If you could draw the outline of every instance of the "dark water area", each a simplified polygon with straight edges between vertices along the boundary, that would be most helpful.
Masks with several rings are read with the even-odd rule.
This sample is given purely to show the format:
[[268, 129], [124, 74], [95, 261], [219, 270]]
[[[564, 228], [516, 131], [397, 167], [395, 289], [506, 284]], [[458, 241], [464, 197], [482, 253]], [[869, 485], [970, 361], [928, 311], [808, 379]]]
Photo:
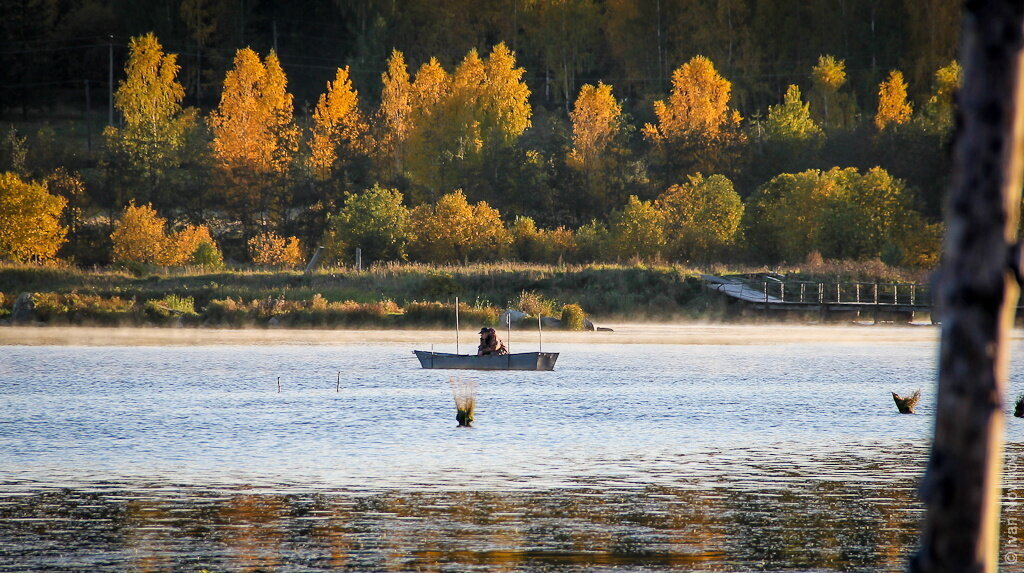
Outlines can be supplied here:
[[[935, 344], [912, 335], [901, 341], [832, 341], [824, 333], [821, 342], [721, 345], [545, 344], [562, 355], [554, 373], [421, 371], [405, 343], [375, 342], [313, 345], [154, 347], [0, 346], [0, 571], [320, 571], [335, 570], [510, 571], [514, 570], [901, 571], [915, 546], [921, 508], [915, 491], [924, 467], [932, 421]], [[1024, 571], [1015, 561], [1023, 552], [1024, 420], [1008, 419], [1002, 541], [1003, 571]], [[478, 382], [476, 427], [457, 429], [449, 376]], [[917, 416], [898, 415], [889, 393], [918, 389], [925, 391]], [[1024, 369], [1013, 368], [1011, 397], [1024, 390]], [[1024, 345], [1015, 339], [1013, 355], [1022, 356]]]

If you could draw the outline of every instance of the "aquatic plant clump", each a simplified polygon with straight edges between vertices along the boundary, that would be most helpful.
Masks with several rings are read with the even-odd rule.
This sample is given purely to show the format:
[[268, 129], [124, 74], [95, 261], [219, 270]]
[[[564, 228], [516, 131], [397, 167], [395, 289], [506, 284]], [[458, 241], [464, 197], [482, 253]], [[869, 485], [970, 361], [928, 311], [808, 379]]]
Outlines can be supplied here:
[[901, 396], [895, 392], [891, 392], [893, 398], [900, 413], [903, 414], [913, 414], [921, 396], [921, 390], [917, 389], [912, 395], [905, 397]]
[[475, 404], [476, 400], [477, 382], [471, 379], [461, 379], [454, 377], [450, 377], [449, 382], [453, 395], [457, 411], [456, 419], [459, 427], [471, 427], [474, 420]]

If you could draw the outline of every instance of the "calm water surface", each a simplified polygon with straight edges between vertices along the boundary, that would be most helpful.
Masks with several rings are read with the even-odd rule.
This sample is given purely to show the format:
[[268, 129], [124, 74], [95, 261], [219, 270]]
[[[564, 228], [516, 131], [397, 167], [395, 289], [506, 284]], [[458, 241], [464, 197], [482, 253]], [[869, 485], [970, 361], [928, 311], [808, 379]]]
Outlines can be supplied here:
[[[935, 345], [923, 336], [873, 342], [870, 328], [861, 340], [834, 341], [825, 329], [817, 342], [724, 345], [547, 343], [544, 349], [562, 352], [555, 373], [429, 371], [418, 368], [407, 343], [209, 346], [0, 346], [0, 571], [97, 571], [548, 570], [754, 570], [899, 571], [914, 547], [921, 508], [915, 494], [932, 425]], [[1024, 498], [1024, 421], [1008, 419], [1007, 499]], [[1024, 571], [1012, 559], [1024, 556], [1024, 508], [1005, 502], [1002, 545], [1006, 571]], [[479, 383], [476, 427], [458, 430], [448, 381], [451, 374]], [[925, 390], [918, 416], [899, 416], [888, 393]], [[1024, 368], [1012, 374], [1012, 396], [1024, 390]], [[1024, 356], [1024, 344], [1015, 339], [1013, 355]]]

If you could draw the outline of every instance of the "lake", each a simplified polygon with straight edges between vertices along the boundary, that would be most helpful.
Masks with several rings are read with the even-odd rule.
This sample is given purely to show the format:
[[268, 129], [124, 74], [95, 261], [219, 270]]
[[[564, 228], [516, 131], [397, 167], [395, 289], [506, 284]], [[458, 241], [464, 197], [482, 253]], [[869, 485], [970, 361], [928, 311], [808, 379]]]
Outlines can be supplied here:
[[[663, 327], [626, 325], [613, 333], [544, 333], [544, 350], [562, 353], [554, 372], [487, 372], [420, 370], [411, 349], [454, 350], [452, 334], [433, 332], [342, 332], [0, 329], [0, 571], [317, 571], [338, 570], [509, 571], [513, 570], [900, 571], [914, 548], [922, 509], [916, 495], [932, 428], [937, 330], [929, 327]], [[1024, 509], [1015, 500], [1024, 496], [1024, 420], [1008, 417], [1002, 545], [1003, 571], [1024, 571], [1015, 561], [1024, 554]], [[477, 381], [477, 410], [474, 428], [457, 428], [449, 377]], [[898, 415], [889, 392], [907, 393], [924, 390], [917, 416]], [[536, 350], [536, 335], [513, 333], [512, 351]], [[1024, 368], [1013, 366], [1010, 398], [1024, 391]], [[1012, 356], [1024, 357], [1024, 340], [1014, 332]], [[469, 331], [461, 335], [463, 352], [475, 341]]]

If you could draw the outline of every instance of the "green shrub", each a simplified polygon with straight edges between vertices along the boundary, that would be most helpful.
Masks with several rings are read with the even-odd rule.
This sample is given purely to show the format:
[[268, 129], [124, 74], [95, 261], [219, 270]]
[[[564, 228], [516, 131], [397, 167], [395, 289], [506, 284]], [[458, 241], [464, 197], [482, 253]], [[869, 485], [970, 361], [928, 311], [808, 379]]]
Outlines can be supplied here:
[[585, 321], [586, 315], [582, 308], [576, 304], [565, 304], [562, 309], [561, 318], [562, 326], [568, 330], [579, 331], [585, 330]]
[[190, 263], [201, 267], [208, 270], [221, 270], [224, 266], [222, 252], [213, 244], [204, 241], [200, 243], [192, 254]]
[[460, 294], [462, 289], [460, 284], [450, 273], [442, 272], [430, 272], [424, 276], [418, 290], [418, 296], [428, 300], [435, 300], [451, 298]]
[[144, 311], [149, 317], [157, 319], [165, 320], [172, 317], [186, 316], [191, 317], [197, 315], [194, 306], [194, 297], [180, 297], [174, 294], [170, 294], [160, 299], [148, 300], [144, 305]]

